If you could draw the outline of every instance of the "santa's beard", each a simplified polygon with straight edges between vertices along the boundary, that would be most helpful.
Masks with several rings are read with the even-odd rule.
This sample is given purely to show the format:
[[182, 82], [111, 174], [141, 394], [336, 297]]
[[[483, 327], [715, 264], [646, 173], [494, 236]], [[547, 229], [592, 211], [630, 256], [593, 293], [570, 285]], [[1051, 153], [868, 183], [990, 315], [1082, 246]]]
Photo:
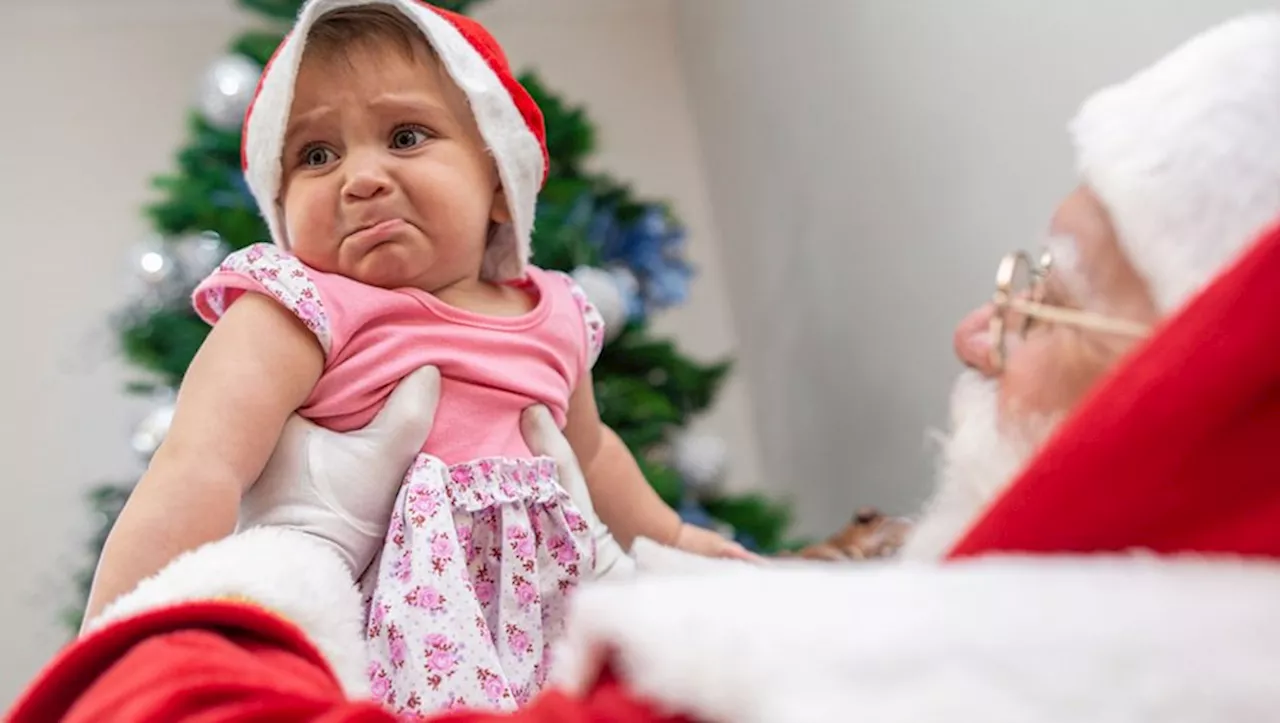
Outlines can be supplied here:
[[951, 394], [951, 432], [937, 435], [942, 446], [935, 493], [918, 520], [900, 553], [902, 560], [936, 560], [945, 555], [987, 507], [1023, 468], [1059, 421], [1062, 416], [1027, 416], [1016, 420], [999, 418], [998, 388], [996, 382], [970, 370], [963, 373], [956, 381]]

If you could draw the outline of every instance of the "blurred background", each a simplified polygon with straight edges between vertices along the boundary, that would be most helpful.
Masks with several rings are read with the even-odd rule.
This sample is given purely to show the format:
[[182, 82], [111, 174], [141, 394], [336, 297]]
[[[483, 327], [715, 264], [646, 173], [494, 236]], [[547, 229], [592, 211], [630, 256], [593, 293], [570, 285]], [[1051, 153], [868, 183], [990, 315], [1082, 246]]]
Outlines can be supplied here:
[[[606, 353], [603, 393], [613, 420], [647, 461], [651, 481], [686, 514], [770, 551], [833, 532], [862, 504], [909, 515], [929, 491], [933, 460], [927, 431], [944, 425], [948, 389], [957, 370], [950, 334], [959, 316], [990, 294], [995, 262], [1007, 249], [1036, 246], [1054, 201], [1074, 184], [1065, 124], [1085, 95], [1136, 70], [1190, 35], [1228, 16], [1275, 3], [1234, 0], [1089, 0], [1072, 3], [923, 0], [488, 0], [468, 7], [503, 43], [517, 69], [534, 73], [562, 128], [556, 190], [540, 223], [539, 262], [576, 272], [620, 330]], [[67, 637], [99, 536], [164, 430], [168, 385], [182, 369], [193, 339], [179, 297], [192, 276], [251, 234], [233, 172], [210, 182], [202, 159], [224, 157], [243, 80], [255, 73], [248, 32], [278, 28], [258, 8], [284, 7], [289, 2], [216, 0], [11, 0], [0, 7], [0, 214], [5, 232], [0, 304], [7, 320], [0, 378], [6, 501], [0, 507], [0, 706], [5, 706]], [[154, 384], [146, 394], [125, 392], [140, 380]], [[158, 175], [178, 179], [164, 190], [151, 185]]]

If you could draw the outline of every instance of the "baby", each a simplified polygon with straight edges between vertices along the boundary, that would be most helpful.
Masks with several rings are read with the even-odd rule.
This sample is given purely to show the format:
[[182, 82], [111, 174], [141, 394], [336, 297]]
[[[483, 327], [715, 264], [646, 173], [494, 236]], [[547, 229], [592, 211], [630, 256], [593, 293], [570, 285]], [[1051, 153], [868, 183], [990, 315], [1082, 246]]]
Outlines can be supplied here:
[[566, 598], [592, 568], [592, 532], [560, 483], [555, 462], [531, 453], [520, 431], [520, 412], [537, 403], [551, 410], [581, 464], [598, 516], [625, 546], [641, 535], [700, 555], [747, 558], [745, 549], [709, 531], [687, 525], [653, 493], [624, 444], [598, 418], [590, 372], [604, 340], [602, 319], [570, 277], [528, 265], [535, 202], [548, 166], [542, 113], [512, 75], [502, 49], [477, 22], [414, 0], [311, 0], [266, 70], [245, 124], [244, 171], [275, 241], [233, 253], [195, 292], [195, 308], [214, 327], [183, 381], [170, 433], [134, 492], [105, 547], [86, 618], [177, 555], [235, 530], [238, 507], [271, 454], [287, 418], [294, 412], [336, 432], [357, 429], [372, 420], [400, 379], [426, 364], [441, 371], [440, 401], [433, 429], [404, 479], [382, 551], [374, 560], [348, 560], [367, 593], [372, 689], [392, 709], [414, 713], [461, 705], [510, 709], [529, 699], [546, 680], [548, 650], [560, 631]]

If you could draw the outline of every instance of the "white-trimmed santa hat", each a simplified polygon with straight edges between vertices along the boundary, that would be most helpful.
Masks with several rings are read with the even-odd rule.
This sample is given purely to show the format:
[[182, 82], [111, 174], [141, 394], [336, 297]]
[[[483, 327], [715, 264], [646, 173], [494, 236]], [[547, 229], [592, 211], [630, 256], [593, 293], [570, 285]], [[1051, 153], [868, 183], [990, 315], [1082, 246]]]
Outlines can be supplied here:
[[1280, 13], [1269, 12], [1238, 17], [1200, 34], [1127, 81], [1101, 90], [1085, 102], [1071, 125], [1081, 180], [1098, 195], [1109, 211], [1122, 248], [1147, 283], [1160, 310], [1171, 312], [1206, 285], [1280, 214]]
[[281, 185], [283, 142], [297, 76], [307, 38], [315, 21], [332, 11], [359, 5], [384, 5], [399, 11], [419, 28], [440, 59], [449, 76], [466, 95], [481, 134], [495, 162], [513, 221], [495, 230], [486, 252], [484, 278], [497, 282], [523, 278], [529, 258], [537, 195], [545, 179], [549, 165], [543, 115], [525, 88], [516, 80], [503, 50], [487, 30], [476, 21], [417, 0], [311, 0], [304, 5], [295, 24], [265, 68], [245, 119], [242, 142], [242, 162], [247, 182], [268, 225], [273, 241], [286, 248], [289, 244], [278, 199]]

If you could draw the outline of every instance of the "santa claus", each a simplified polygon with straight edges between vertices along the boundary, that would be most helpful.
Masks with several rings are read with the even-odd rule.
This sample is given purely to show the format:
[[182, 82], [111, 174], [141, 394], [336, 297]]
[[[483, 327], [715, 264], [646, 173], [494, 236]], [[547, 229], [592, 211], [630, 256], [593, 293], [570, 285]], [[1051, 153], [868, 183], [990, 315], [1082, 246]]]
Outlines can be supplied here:
[[[994, 299], [960, 323], [956, 351], [970, 368], [955, 387], [953, 425], [935, 498], [897, 561], [845, 567], [790, 562], [769, 568], [685, 558], [637, 542], [639, 566], [674, 569], [596, 584], [580, 592], [555, 687], [522, 711], [507, 715], [450, 713], [439, 721], [832, 721], [1152, 721], [1184, 723], [1271, 721], [1280, 706], [1280, 626], [1273, 611], [1280, 593], [1280, 477], [1271, 458], [1280, 441], [1280, 167], [1280, 14], [1239, 18], [1194, 39], [1152, 67], [1088, 99], [1072, 125], [1081, 182], [1057, 210], [1043, 254], [1012, 253], [1000, 262]], [[355, 544], [329, 521], [305, 531], [280, 519], [187, 554], [118, 602], [39, 676], [7, 718], [12, 721], [390, 721], [393, 717], [363, 699], [358, 597], [337, 546]], [[431, 404], [405, 402], [347, 449], [354, 457], [396, 453], [395, 428], [430, 417]], [[531, 413], [528, 434], [550, 451], [559, 437]], [[430, 398], [420, 387], [400, 399]]]

